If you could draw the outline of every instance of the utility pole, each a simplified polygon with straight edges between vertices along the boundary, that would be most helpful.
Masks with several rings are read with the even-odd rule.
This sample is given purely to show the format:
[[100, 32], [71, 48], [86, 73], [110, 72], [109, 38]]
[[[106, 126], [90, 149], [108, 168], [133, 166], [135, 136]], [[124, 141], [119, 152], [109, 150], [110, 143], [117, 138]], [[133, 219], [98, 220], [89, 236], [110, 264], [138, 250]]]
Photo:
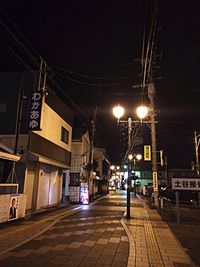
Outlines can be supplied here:
[[151, 110], [150, 114], [151, 120], [151, 130], [152, 148], [152, 168], [153, 184], [154, 198], [154, 202], [156, 207], [159, 208], [159, 200], [158, 185], [157, 166], [157, 153], [156, 136], [155, 117], [154, 99], [155, 95], [155, 88], [153, 83], [150, 83], [148, 86], [148, 96], [150, 100], [150, 106]]
[[[21, 119], [22, 115], [23, 101], [24, 96], [23, 87], [26, 74], [23, 75], [25, 76], [23, 76], [19, 90], [17, 104], [16, 116], [15, 127], [15, 139], [14, 150], [14, 154], [17, 155], [18, 150], [18, 146], [20, 130]], [[11, 177], [11, 183], [13, 183], [15, 178], [16, 182], [17, 182], [16, 169], [16, 163], [14, 160], [12, 164], [12, 169], [8, 177], [7, 181], [8, 183]]]
[[200, 134], [197, 134], [196, 130], [194, 133], [195, 148], [196, 163], [196, 169], [198, 176], [200, 172], [199, 159], [199, 152], [198, 152], [200, 141]]
[[[94, 139], [96, 128], [96, 119], [98, 110], [97, 106], [94, 111], [92, 120], [91, 121], [91, 133], [90, 144], [89, 161], [88, 178], [88, 188], [90, 194], [90, 184], [92, 176], [93, 164], [93, 151], [94, 143]], [[92, 182], [92, 192], [93, 190], [93, 180]]]

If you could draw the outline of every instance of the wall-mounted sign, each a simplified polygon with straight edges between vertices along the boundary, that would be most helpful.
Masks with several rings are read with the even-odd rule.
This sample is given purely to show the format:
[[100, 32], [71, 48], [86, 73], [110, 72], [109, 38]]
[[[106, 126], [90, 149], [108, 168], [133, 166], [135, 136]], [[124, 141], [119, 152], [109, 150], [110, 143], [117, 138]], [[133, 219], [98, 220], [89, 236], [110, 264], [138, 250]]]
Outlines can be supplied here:
[[19, 197], [17, 196], [11, 196], [10, 202], [9, 213], [9, 220], [14, 220], [18, 218], [18, 211], [19, 201]]
[[144, 145], [144, 160], [147, 161], [151, 161], [151, 146], [149, 145]]
[[80, 173], [78, 172], [70, 172], [70, 186], [79, 186], [80, 184]]
[[198, 178], [172, 178], [172, 189], [175, 190], [185, 190], [200, 191], [200, 179]]
[[83, 204], [87, 204], [85, 205], [89, 204], [89, 194], [88, 187], [87, 183], [81, 183], [80, 190], [80, 202]]
[[153, 172], [153, 191], [156, 192], [158, 191], [158, 181], [157, 172]]
[[29, 111], [28, 126], [29, 130], [41, 130], [40, 126], [41, 118], [42, 104], [43, 96], [43, 92], [41, 91], [35, 91], [31, 93], [30, 106]]

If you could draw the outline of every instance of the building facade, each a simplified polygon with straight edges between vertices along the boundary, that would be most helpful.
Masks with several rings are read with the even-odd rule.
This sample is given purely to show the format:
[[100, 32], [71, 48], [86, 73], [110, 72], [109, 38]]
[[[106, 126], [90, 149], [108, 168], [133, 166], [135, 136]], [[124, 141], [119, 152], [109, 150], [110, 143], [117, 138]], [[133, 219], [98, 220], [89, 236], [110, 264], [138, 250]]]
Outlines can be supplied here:
[[[0, 105], [5, 107], [0, 113], [0, 120], [5, 123], [1, 128], [0, 137], [0, 141], [13, 149], [17, 145], [17, 153], [21, 153], [21, 159], [17, 165], [16, 171], [17, 175], [17, 181], [20, 185], [20, 191], [27, 195], [26, 210], [37, 210], [48, 206], [57, 204], [67, 197], [69, 182], [69, 172], [71, 164], [71, 154], [72, 130], [73, 116], [72, 112], [54, 92], [50, 87], [44, 94], [41, 116], [41, 130], [33, 131], [28, 130], [28, 115], [30, 94], [35, 88], [35, 77], [26, 76], [22, 73], [11, 73], [0, 76], [0, 78], [3, 94], [1, 94]], [[18, 127], [18, 133], [16, 130]], [[22, 81], [20, 85], [20, 80]]]

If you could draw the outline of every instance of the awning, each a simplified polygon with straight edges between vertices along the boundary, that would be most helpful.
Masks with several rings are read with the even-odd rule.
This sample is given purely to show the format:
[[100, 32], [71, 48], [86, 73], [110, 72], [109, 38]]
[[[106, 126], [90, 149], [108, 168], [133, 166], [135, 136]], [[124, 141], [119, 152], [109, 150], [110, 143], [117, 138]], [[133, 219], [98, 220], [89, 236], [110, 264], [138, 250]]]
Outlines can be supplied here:
[[34, 160], [38, 160], [37, 161], [51, 165], [65, 169], [69, 169], [71, 167], [61, 162], [59, 162], [55, 160], [48, 158], [45, 157], [35, 153], [31, 152], [30, 153], [30, 154], [37, 158], [32, 159]]
[[21, 156], [15, 155], [5, 152], [0, 151], [0, 158], [3, 159], [13, 161], [19, 161]]

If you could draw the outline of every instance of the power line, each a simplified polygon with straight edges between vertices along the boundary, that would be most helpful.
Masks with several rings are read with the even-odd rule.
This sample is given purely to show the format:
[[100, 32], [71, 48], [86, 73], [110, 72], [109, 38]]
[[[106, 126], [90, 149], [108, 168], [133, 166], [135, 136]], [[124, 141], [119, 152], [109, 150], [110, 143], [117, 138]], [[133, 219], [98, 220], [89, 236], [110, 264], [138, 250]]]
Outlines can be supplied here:
[[[19, 54], [19, 51], [21, 51], [23, 55], [26, 55], [27, 59], [31, 59], [32, 63], [38, 68], [41, 60], [43, 61], [42, 57], [39, 54], [27, 40], [24, 36], [17, 28], [4, 12], [3, 14], [7, 19], [6, 23], [10, 22], [9, 23], [8, 27], [2, 19], [0, 19], [0, 25], [1, 27], [8, 37], [9, 41], [14, 43], [15, 47], [14, 45], [15, 50], [9, 45], [4, 41], [0, 40], [1, 41], [3, 46], [7, 49], [12, 56], [14, 56], [17, 61], [25, 67], [25, 69], [33, 73], [34, 72], [35, 73], [31, 67], [30, 68], [30, 63], [26, 63]], [[82, 114], [82, 117], [87, 117], [84, 112], [80, 107], [80, 103], [78, 104], [73, 100], [72, 96], [70, 96], [62, 89], [58, 83], [53, 77], [49, 76], [48, 77], [48, 81], [52, 83], [55, 87], [52, 90], [54, 91], [59, 90], [68, 102], [72, 104], [72, 105], [79, 113], [79, 115]], [[51, 69], [46, 63], [46, 65], [49, 71]], [[18, 48], [18, 52], [15, 52], [16, 48]], [[18, 39], [21, 37], [22, 41]], [[34, 51], [35, 55], [33, 53]]]
[[1, 45], [5, 47], [5, 49], [6, 47], [11, 56], [14, 56], [14, 58], [28, 70], [32, 73], [36, 72], [32, 70], [20, 56], [8, 45], [1, 39], [0, 38]]
[[60, 67], [54, 65], [53, 67], [54, 67], [59, 70], [61, 70], [68, 73], [73, 74], [80, 77], [87, 78], [95, 79], [100, 80], [121, 80], [126, 79], [131, 77], [132, 75], [118, 77], [114, 77], [96, 76], [85, 74], [78, 72], [73, 71]]
[[[54, 73], [62, 77], [75, 83], [76, 83], [88, 86], [93, 86], [98, 87], [96, 86], [104, 87], [115, 86], [127, 83], [132, 81], [133, 79], [133, 77], [130, 78], [120, 82], [112, 83], [93, 83], [81, 81], [78, 80], [68, 76], [56, 71], [54, 71]], [[138, 74], [137, 77], [139, 76]]]
[[[42, 57], [40, 55], [32, 45], [28, 41], [23, 34], [16, 26], [3, 10], [1, 8], [1, 14], [4, 15], [0, 17], [3, 18], [4, 16], [4, 18], [9, 26], [8, 27], [2, 19], [0, 19], [0, 23], [3, 28], [9, 36], [13, 42], [14, 41], [15, 41], [19, 49], [20, 47], [24, 53], [25, 51], [27, 54], [38, 68], [40, 61], [39, 63], [39, 59]], [[12, 27], [16, 33], [16, 34], [12, 31]], [[32, 53], [33, 51], [35, 54], [34, 56]], [[37, 59], [36, 60], [36, 55], [39, 58]], [[11, 30], [9, 28], [10, 26]], [[31, 49], [32, 51], [32, 52], [30, 51]], [[21, 41], [20, 39], [21, 37]]]

